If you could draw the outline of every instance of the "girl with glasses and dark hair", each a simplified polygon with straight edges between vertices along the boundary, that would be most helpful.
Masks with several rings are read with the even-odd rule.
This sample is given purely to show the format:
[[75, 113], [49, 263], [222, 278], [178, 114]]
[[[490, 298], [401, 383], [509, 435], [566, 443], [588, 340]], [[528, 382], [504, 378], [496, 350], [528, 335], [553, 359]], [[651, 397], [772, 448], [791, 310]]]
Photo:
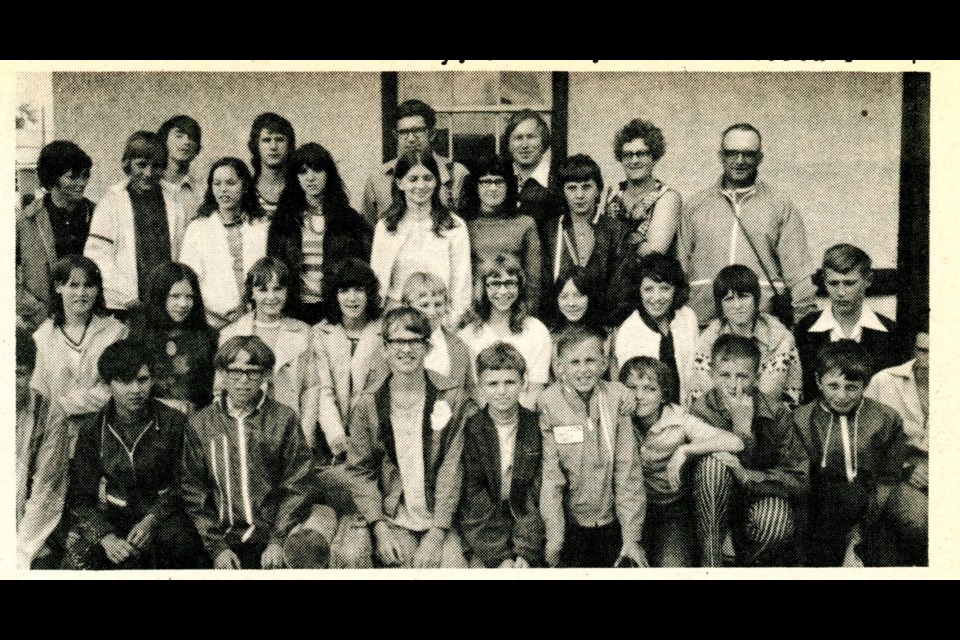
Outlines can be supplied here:
[[451, 318], [455, 323], [469, 307], [471, 298], [471, 263], [469, 234], [466, 223], [442, 204], [439, 192], [441, 178], [437, 163], [431, 154], [411, 152], [399, 157], [394, 172], [394, 204], [378, 222], [375, 230], [371, 265], [380, 282], [382, 296], [390, 307], [399, 306], [402, 295], [402, 287], [410, 275], [417, 272], [434, 272], [446, 284], [451, 300]]
[[267, 254], [278, 258], [285, 262], [293, 275], [291, 283], [290, 315], [311, 325], [320, 321], [322, 314], [322, 277], [325, 263], [333, 264], [350, 255], [369, 262], [373, 234], [369, 224], [350, 206], [347, 194], [335, 162], [330, 153], [318, 143], [307, 143], [293, 153], [288, 163], [286, 183], [270, 225], [267, 242]]
[[540, 307], [541, 244], [536, 224], [532, 217], [518, 211], [515, 203], [517, 198], [515, 180], [509, 163], [497, 156], [487, 156], [480, 159], [466, 180], [461, 215], [467, 222], [471, 242], [474, 272], [477, 272], [480, 263], [502, 253], [514, 253], [523, 264], [527, 279], [530, 284], [528, 300], [532, 314], [538, 315]]
[[171, 262], [158, 266], [150, 275], [147, 298], [139, 312], [131, 315], [131, 337], [144, 345], [150, 356], [149, 363], [154, 383], [153, 396], [172, 405], [188, 414], [207, 405], [212, 400], [213, 374], [212, 362], [217, 342], [216, 334], [206, 323], [203, 300], [198, 278], [192, 269], [184, 264]]
[[214, 163], [209, 173], [207, 192], [197, 218], [188, 226], [180, 258], [181, 262], [191, 267], [199, 277], [208, 323], [218, 330], [240, 317], [244, 311], [243, 291], [246, 274], [256, 261], [265, 256], [268, 226], [266, 218], [256, 199], [253, 177], [242, 160], [227, 157]]
[[494, 259], [483, 265], [480, 280], [483, 288], [470, 313], [466, 315], [463, 329], [457, 334], [470, 350], [472, 362], [482, 350], [496, 342], [504, 342], [517, 348], [526, 361], [528, 374], [527, 387], [521, 397], [521, 404], [530, 409], [534, 407], [539, 394], [549, 381], [550, 363], [552, 348], [550, 333], [542, 322], [528, 315], [526, 281], [524, 272], [517, 258], [511, 254], [498, 254]]

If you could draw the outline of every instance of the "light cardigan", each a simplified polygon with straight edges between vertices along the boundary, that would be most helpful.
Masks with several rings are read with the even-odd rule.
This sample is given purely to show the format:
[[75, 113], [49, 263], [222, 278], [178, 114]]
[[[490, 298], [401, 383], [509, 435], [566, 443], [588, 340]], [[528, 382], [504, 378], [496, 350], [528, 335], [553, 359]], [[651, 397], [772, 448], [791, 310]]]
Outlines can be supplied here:
[[[208, 318], [215, 327], [224, 326], [226, 315], [242, 305], [242, 293], [236, 278], [228, 242], [228, 234], [218, 214], [214, 212], [207, 216], [193, 220], [186, 231], [179, 261], [194, 269], [199, 279], [201, 291]], [[265, 256], [268, 226], [266, 217], [241, 223], [243, 269], [246, 274], [256, 261]]]
[[[442, 230], [439, 235], [430, 230], [423, 240], [423, 257], [432, 267], [432, 272], [446, 284], [451, 302], [451, 319], [454, 324], [469, 307], [471, 302], [471, 251], [468, 231], [465, 221], [452, 213], [454, 228]], [[371, 266], [379, 281], [382, 298], [385, 302], [391, 283], [391, 278], [395, 263], [411, 233], [420, 231], [418, 227], [401, 220], [395, 232], [387, 231], [385, 220], [381, 219], [375, 228], [371, 261]]]
[[71, 357], [73, 350], [59, 327], [54, 327], [53, 318], [48, 318], [33, 335], [37, 348], [37, 358], [31, 381], [31, 388], [49, 400], [68, 417], [98, 412], [110, 398], [109, 388], [100, 378], [97, 366], [100, 357], [106, 347], [128, 336], [127, 326], [110, 316], [93, 316], [81, 343], [77, 360]]
[[[617, 329], [613, 339], [611, 378], [615, 380], [620, 368], [629, 359], [636, 356], [647, 356], [659, 359], [661, 334], [651, 329], [640, 316], [639, 311], [634, 311]], [[696, 315], [689, 307], [685, 306], [676, 311], [670, 325], [670, 330], [673, 340], [676, 366], [680, 383], [679, 396], [685, 407], [689, 407], [689, 396], [695, 349], [699, 335]]]
[[[757, 319], [753, 336], [761, 352], [758, 387], [767, 397], [775, 402], [783, 402], [785, 394], [789, 399], [789, 405], [795, 407], [800, 404], [803, 385], [803, 376], [800, 359], [793, 334], [778, 320], [769, 314], [761, 313]], [[694, 356], [693, 373], [690, 390], [691, 402], [713, 387], [710, 376], [713, 346], [719, 336], [730, 332], [729, 323], [720, 319], [714, 319], [702, 333]]]
[[[106, 306], [111, 309], [125, 309], [139, 298], [138, 278], [146, 278], [149, 274], [138, 274], [136, 231], [133, 209], [127, 186], [129, 181], [125, 179], [109, 188], [94, 210], [89, 233], [83, 254], [96, 262], [102, 273]], [[179, 200], [170, 187], [161, 185], [170, 238], [171, 260], [176, 261], [181, 252], [181, 245], [189, 220]]]
[[[315, 445], [317, 417], [316, 411], [318, 387], [315, 371], [310, 364], [310, 347], [311, 329], [309, 325], [293, 318], [285, 317], [280, 319], [280, 328], [275, 345], [269, 345], [276, 358], [272, 378], [266, 393], [277, 402], [293, 409], [299, 417], [306, 442], [311, 447]], [[231, 337], [255, 335], [254, 312], [249, 312], [223, 329], [218, 337], [220, 346]], [[216, 372], [215, 397], [224, 386], [221, 372]]]
[[329, 443], [345, 435], [351, 407], [362, 392], [376, 379], [385, 375], [382, 371], [385, 367], [380, 319], [368, 323], [361, 332], [355, 351], [352, 355], [350, 341], [340, 323], [334, 325], [324, 321], [314, 326], [311, 341], [311, 369], [315, 371], [318, 379], [318, 402], [315, 410], [319, 420], [320, 427]]

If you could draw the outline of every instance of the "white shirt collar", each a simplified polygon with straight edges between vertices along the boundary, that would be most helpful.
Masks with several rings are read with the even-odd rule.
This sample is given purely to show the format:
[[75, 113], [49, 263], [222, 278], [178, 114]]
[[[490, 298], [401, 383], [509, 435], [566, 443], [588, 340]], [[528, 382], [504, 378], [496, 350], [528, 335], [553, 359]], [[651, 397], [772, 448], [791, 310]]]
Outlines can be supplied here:
[[886, 370], [891, 374], [909, 381], [913, 380], [915, 375], [914, 366], [917, 359], [912, 359], [901, 365], [889, 368]]
[[832, 312], [832, 306], [828, 305], [817, 320], [810, 328], [809, 332], [830, 332], [832, 341], [849, 338], [859, 342], [862, 336], [863, 329], [867, 328], [878, 331], [887, 332], [886, 328], [872, 310], [865, 303], [861, 309], [861, 314], [849, 337], [844, 333]]
[[162, 179], [162, 183], [172, 189], [179, 190], [186, 188], [194, 192], [194, 180], [190, 174], [186, 174], [183, 178], [176, 182], [169, 181], [165, 178]]
[[431, 336], [431, 347], [424, 361], [425, 368], [441, 375], [446, 376], [450, 376], [451, 365], [448, 348], [447, 341], [442, 327], [438, 327]]
[[[533, 179], [545, 188], [549, 188], [549, 182], [552, 152], [548, 147], [537, 166], [534, 169], [526, 179]], [[516, 175], [520, 176], [525, 174], [515, 162], [514, 169]], [[517, 186], [522, 189], [523, 184]]]

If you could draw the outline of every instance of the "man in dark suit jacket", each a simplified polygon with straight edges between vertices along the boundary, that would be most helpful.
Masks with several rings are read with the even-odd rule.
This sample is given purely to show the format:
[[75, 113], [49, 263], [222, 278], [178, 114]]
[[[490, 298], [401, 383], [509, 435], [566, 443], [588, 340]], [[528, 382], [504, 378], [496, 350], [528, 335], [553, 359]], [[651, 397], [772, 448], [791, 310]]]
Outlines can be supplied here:
[[824, 345], [843, 339], [851, 339], [862, 345], [872, 359], [874, 372], [902, 363], [906, 359], [902, 348], [903, 342], [901, 333], [894, 321], [872, 310], [864, 304], [866, 292], [873, 279], [871, 259], [862, 249], [848, 244], [837, 244], [826, 251], [820, 273], [831, 304], [824, 310], [806, 315], [796, 324], [795, 335], [804, 375], [804, 401], [814, 398], [817, 393], [814, 371], [814, 363], [818, 352]]
[[501, 140], [501, 148], [511, 166], [517, 190], [517, 209], [519, 215], [529, 215], [536, 223], [542, 239], [545, 232], [546, 222], [560, 214], [564, 209], [564, 203], [557, 180], [556, 169], [559, 158], [554, 158], [550, 147], [551, 135], [550, 129], [542, 115], [530, 110], [522, 110], [514, 114], [509, 120]]
[[470, 559], [470, 566], [494, 568], [523, 568], [543, 565], [544, 526], [539, 510], [541, 459], [541, 437], [537, 415], [519, 405], [526, 365], [517, 348], [499, 341], [480, 352], [477, 359], [479, 390], [487, 402], [486, 408], [473, 414], [465, 423], [464, 490], [457, 519]]

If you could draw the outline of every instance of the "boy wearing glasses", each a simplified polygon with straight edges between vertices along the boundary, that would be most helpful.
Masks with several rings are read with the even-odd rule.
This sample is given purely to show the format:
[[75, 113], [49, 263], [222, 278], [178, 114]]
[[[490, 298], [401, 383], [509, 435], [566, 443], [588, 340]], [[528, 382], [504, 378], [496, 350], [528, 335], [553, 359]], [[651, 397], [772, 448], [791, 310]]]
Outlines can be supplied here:
[[351, 482], [353, 498], [364, 521], [344, 532], [337, 551], [346, 566], [357, 568], [368, 567], [462, 568], [466, 565], [459, 537], [451, 525], [460, 497], [463, 474], [462, 464], [464, 395], [460, 389], [449, 389], [446, 381], [425, 371], [424, 364], [431, 333], [429, 321], [420, 311], [407, 307], [399, 307], [386, 314], [383, 323], [383, 335], [389, 375], [382, 382], [367, 389], [352, 408], [347, 446], [347, 472]]
[[[213, 364], [226, 381], [226, 391], [209, 406], [193, 416], [185, 437], [181, 489], [187, 512], [191, 517], [217, 569], [283, 568], [286, 564], [282, 546], [293, 527], [304, 519], [310, 507], [310, 496], [314, 491], [312, 458], [305, 444], [298, 418], [292, 409], [273, 400], [264, 393], [263, 386], [274, 365], [275, 356], [257, 336], [237, 336], [226, 341], [217, 351]], [[323, 557], [328, 550], [317, 550], [316, 557]]]
[[[397, 157], [385, 163], [369, 177], [364, 193], [363, 214], [371, 226], [375, 226], [379, 218], [393, 203], [394, 169], [398, 158], [409, 151], [426, 152], [430, 150], [436, 123], [436, 114], [432, 107], [419, 100], [408, 100], [398, 106], [395, 132], [397, 137]], [[469, 172], [463, 165], [437, 153], [432, 152], [439, 169], [441, 182], [439, 195], [442, 203], [451, 210], [458, 210], [463, 190], [464, 181]]]
[[768, 312], [772, 294], [786, 290], [791, 291], [795, 318], [814, 308], [815, 289], [810, 278], [814, 271], [802, 217], [788, 198], [758, 177], [758, 169], [763, 159], [760, 132], [750, 124], [738, 123], [727, 128], [723, 133], [719, 157], [723, 166], [723, 175], [717, 184], [696, 194], [684, 204], [677, 244], [677, 256], [691, 282], [690, 306], [696, 312], [701, 329], [717, 315], [712, 294], [712, 281], [723, 267], [733, 264], [747, 265], [757, 274], [768, 272], [777, 291], [773, 291], [766, 277], [761, 278], [761, 311]]

